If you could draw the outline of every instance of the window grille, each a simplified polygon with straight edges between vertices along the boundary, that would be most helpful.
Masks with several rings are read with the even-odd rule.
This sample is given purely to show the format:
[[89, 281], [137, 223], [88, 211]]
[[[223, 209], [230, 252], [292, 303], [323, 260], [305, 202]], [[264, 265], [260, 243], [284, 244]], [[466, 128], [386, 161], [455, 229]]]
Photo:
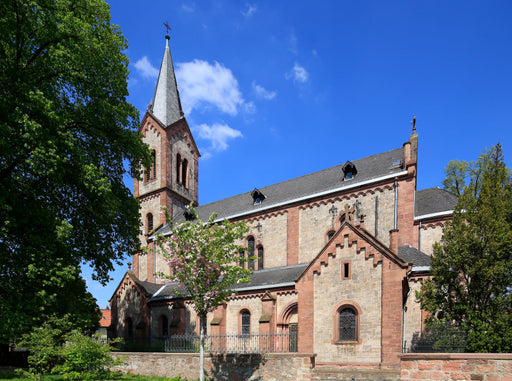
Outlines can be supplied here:
[[351, 308], [345, 308], [340, 311], [339, 318], [339, 341], [357, 341], [357, 315], [355, 311]]

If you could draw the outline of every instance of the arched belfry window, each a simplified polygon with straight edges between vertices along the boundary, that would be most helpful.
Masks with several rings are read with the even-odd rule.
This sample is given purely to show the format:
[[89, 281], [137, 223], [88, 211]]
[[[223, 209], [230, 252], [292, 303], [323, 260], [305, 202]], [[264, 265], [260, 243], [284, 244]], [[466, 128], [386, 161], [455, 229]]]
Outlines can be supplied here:
[[187, 173], [188, 161], [187, 159], [183, 159], [182, 161], [181, 178], [181, 184], [185, 187], [187, 187]]
[[181, 182], [181, 166], [182, 162], [181, 155], [178, 153], [176, 156], [176, 183], [180, 184]]
[[153, 216], [152, 213], [148, 213], [146, 216], [146, 228], [147, 226], [146, 234], [148, 234], [153, 230], [154, 226]]
[[152, 162], [150, 167], [145, 169], [145, 181], [147, 182], [156, 179], [156, 152], [153, 148], [150, 153]]
[[152, 163], [151, 170], [151, 179], [156, 179], [156, 154], [155, 150], [151, 150]]

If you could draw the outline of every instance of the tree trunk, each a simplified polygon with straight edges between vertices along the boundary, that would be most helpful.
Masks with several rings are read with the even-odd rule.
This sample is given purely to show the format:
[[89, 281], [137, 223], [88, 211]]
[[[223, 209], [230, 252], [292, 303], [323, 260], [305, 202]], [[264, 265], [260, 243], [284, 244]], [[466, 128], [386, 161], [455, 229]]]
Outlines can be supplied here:
[[206, 331], [206, 316], [202, 315], [200, 315], [200, 357], [199, 361], [200, 373], [199, 381], [204, 381], [204, 347]]

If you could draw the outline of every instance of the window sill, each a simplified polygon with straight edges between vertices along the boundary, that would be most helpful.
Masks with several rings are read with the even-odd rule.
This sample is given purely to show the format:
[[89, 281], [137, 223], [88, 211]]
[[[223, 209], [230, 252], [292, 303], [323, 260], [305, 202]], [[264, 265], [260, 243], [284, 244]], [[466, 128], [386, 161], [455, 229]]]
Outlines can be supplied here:
[[348, 341], [344, 341], [336, 340], [338, 341], [334, 341], [333, 344], [338, 345], [354, 345], [361, 344], [361, 340]]

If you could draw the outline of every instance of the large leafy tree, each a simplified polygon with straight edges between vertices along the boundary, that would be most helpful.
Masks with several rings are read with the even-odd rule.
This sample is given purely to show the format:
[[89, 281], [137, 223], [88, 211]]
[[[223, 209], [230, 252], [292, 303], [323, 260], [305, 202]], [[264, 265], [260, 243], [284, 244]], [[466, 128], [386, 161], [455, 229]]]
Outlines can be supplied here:
[[109, 7], [103, 0], [6, 0], [0, 2], [0, 151], [0, 317], [0, 339], [15, 338], [43, 321], [47, 316], [71, 314], [71, 320], [83, 328], [97, 322], [97, 317], [90, 314], [96, 307], [94, 298], [87, 292], [79, 270], [81, 264], [88, 263], [93, 267], [95, 279], [107, 282], [109, 270], [138, 244], [137, 238], [139, 231], [138, 205], [123, 182], [126, 165], [132, 176], [140, 176], [140, 167], [149, 165], [150, 157], [137, 132], [138, 112], [127, 100], [127, 59], [123, 52], [127, 45], [119, 29], [110, 23]]
[[502, 148], [499, 144], [486, 153], [482, 159], [486, 164], [478, 176], [472, 176], [469, 183], [464, 189], [454, 212], [453, 219], [445, 228], [441, 242], [435, 245], [431, 263], [432, 279], [425, 282], [418, 296], [423, 308], [432, 313], [431, 323], [435, 324], [437, 319], [447, 324], [453, 324], [467, 334], [467, 350], [478, 352], [512, 352], [512, 183], [509, 170], [505, 166]]
[[251, 270], [243, 268], [239, 263], [250, 259], [238, 256], [242, 249], [240, 243], [248, 229], [247, 225], [243, 222], [230, 222], [226, 220], [215, 224], [216, 215], [212, 214], [208, 221], [201, 221], [191, 205], [188, 211], [190, 220], [175, 223], [167, 216], [170, 222], [170, 235], [157, 235], [156, 249], [162, 253], [170, 268], [170, 275], [160, 274], [180, 284], [181, 290], [176, 291], [191, 301], [200, 319], [200, 381], [204, 379], [203, 361], [204, 357], [204, 341], [206, 330], [206, 322], [207, 314], [226, 301], [233, 292], [231, 287], [236, 284], [250, 281]]

